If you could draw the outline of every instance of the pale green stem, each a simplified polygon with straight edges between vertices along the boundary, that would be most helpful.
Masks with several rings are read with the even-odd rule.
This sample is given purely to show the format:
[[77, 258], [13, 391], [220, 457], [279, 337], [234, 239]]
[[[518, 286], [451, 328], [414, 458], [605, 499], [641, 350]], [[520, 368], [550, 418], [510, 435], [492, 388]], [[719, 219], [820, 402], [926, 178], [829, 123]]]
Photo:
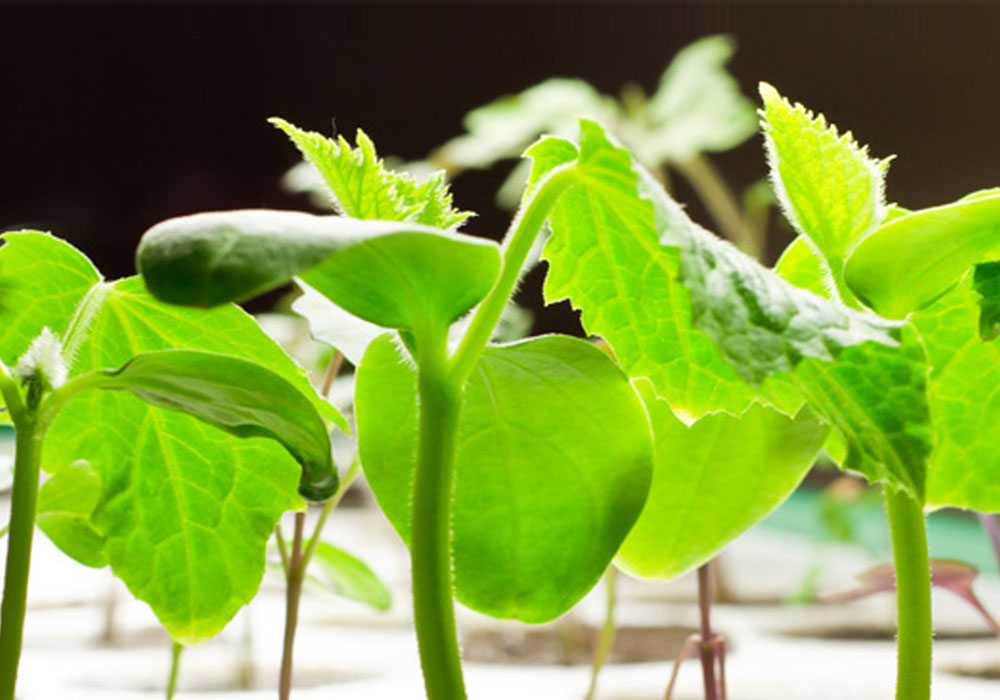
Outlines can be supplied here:
[[710, 214], [726, 237], [753, 257], [760, 259], [762, 243], [747, 226], [739, 206], [723, 179], [704, 155], [699, 154], [686, 161], [673, 163], [674, 167], [688, 180]]
[[181, 655], [184, 647], [178, 642], [172, 640], [171, 651], [171, 663], [166, 692], [166, 700], [172, 700], [175, 694], [179, 671]]
[[282, 656], [279, 679], [279, 700], [286, 700], [290, 697], [292, 685], [293, 653], [303, 578], [301, 567], [302, 539], [305, 516], [305, 512], [296, 512], [295, 517], [294, 533], [286, 579], [286, 602], [285, 623]]
[[905, 493], [886, 488], [885, 494], [893, 545], [897, 594], [897, 675], [896, 700], [930, 700], [932, 646], [933, 638], [931, 610], [931, 583], [925, 519], [920, 505]]
[[584, 700], [593, 700], [596, 691], [599, 674], [613, 646], [616, 634], [615, 619], [617, 571], [613, 564], [608, 566], [604, 577], [606, 601], [604, 622], [595, 649], [592, 662], [590, 683]]
[[425, 687], [429, 700], [461, 700], [466, 697], [455, 623], [452, 580], [450, 507], [461, 393], [445, 376], [445, 339], [442, 333], [439, 342], [432, 348], [418, 341], [419, 420], [420, 424], [418, 459], [414, 483], [411, 532], [412, 580], [415, 624]]
[[32, 544], [39, 477], [42, 436], [35, 413], [30, 412], [15, 422], [16, 436], [16, 447], [9, 536], [2, 605], [0, 609], [0, 700], [14, 700], [18, 663], [21, 652]]
[[313, 554], [320, 540], [321, 533], [330, 514], [353, 484], [361, 476], [361, 468], [360, 461], [356, 456], [348, 470], [341, 479], [337, 491], [324, 505], [311, 536], [306, 545], [302, 556], [300, 566], [304, 575]]
[[556, 169], [538, 185], [535, 194], [518, 214], [514, 220], [504, 242], [501, 272], [492, 290], [479, 306], [460, 344], [452, 358], [449, 375], [455, 386], [463, 386], [479, 359], [516, 287], [524, 262], [559, 195], [576, 180], [576, 173], [569, 165]]

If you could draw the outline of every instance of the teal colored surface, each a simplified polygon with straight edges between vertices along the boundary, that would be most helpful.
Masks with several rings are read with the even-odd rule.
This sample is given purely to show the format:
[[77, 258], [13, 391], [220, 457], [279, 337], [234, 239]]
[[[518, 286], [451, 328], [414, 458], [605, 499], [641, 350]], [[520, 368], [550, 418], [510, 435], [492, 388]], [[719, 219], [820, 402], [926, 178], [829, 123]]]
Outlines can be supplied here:
[[[956, 559], [972, 565], [984, 573], [998, 574], [998, 564], [988, 539], [974, 513], [944, 508], [928, 516], [928, 542], [931, 557]], [[760, 527], [796, 533], [819, 542], [832, 542], [833, 538], [821, 520], [821, 490], [802, 488], [761, 523]], [[846, 506], [857, 544], [874, 556], [887, 561], [891, 559], [890, 541], [884, 506], [881, 497], [875, 498], [873, 494], [868, 494], [859, 501]]]

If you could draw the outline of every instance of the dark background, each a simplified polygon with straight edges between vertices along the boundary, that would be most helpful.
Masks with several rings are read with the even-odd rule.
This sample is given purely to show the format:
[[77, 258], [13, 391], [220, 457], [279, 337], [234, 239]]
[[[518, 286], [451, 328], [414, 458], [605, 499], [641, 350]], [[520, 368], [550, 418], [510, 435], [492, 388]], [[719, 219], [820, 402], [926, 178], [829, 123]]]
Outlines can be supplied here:
[[[948, 201], [970, 190], [1000, 184], [1000, 4], [819, 3], [480, 3], [448, 4], [371, 2], [355, 4], [0, 4], [0, 229], [27, 227], [47, 229], [81, 247], [110, 278], [133, 273], [132, 253], [140, 233], [162, 218], [207, 209], [255, 206], [309, 208], [307, 200], [282, 193], [277, 180], [298, 159], [295, 150], [264, 119], [279, 114], [302, 126], [329, 132], [331, 117], [345, 134], [362, 125], [383, 153], [417, 159], [461, 130], [461, 116], [469, 109], [552, 76], [583, 77], [611, 95], [633, 80], [651, 92], [670, 57], [683, 45], [710, 32], [734, 34], [740, 45], [731, 69], [750, 96], [761, 78], [852, 131], [879, 156], [898, 154], [889, 176], [888, 198], [914, 208]], [[509, 218], [492, 204], [506, 167], [491, 172], [463, 174], [454, 185], [458, 205], [481, 213], [465, 230], [499, 238]], [[759, 137], [714, 161], [738, 189], [765, 174]], [[540, 325], [572, 325], [572, 317], [561, 310], [544, 316]], [[693, 203], [693, 216], [706, 219]], [[678, 198], [694, 202], [682, 189]]]

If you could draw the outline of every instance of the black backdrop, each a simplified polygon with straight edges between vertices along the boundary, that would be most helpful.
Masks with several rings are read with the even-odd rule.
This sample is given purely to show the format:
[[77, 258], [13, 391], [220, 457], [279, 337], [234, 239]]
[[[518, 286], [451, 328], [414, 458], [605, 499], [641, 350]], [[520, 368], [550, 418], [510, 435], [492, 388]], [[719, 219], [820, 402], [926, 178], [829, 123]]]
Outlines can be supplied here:
[[[749, 95], [760, 78], [849, 128], [878, 155], [898, 154], [890, 174], [888, 198], [912, 207], [948, 201], [971, 189], [1000, 184], [1000, 4], [819, 3], [447, 3], [349, 3], [0, 4], [0, 230], [28, 226], [52, 231], [82, 248], [110, 278], [133, 273], [132, 252], [140, 232], [162, 218], [205, 209], [256, 206], [303, 209], [308, 203], [280, 191], [277, 178], [298, 159], [290, 146], [264, 119], [277, 113], [305, 127], [328, 131], [331, 118], [348, 134], [363, 125], [383, 153], [415, 158], [459, 132], [461, 116], [472, 107], [554, 75], [583, 77], [610, 94], [632, 80], [651, 90], [667, 61], [680, 46], [707, 33], [728, 32], [740, 42], [732, 69]], [[454, 185], [459, 206], [481, 212], [465, 229], [497, 238], [508, 220], [491, 202], [505, 170], [463, 175]], [[743, 187], [765, 173], [759, 138], [716, 160], [734, 186]], [[572, 326], [572, 315], [556, 309], [542, 316], [539, 327]], [[537, 273], [523, 293], [536, 295]]]

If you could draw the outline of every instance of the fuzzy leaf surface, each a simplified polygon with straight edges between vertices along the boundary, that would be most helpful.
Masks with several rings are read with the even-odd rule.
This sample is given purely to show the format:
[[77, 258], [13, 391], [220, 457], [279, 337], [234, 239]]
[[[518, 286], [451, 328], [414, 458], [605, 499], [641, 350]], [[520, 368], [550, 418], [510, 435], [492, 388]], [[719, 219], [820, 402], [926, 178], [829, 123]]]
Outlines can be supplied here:
[[324, 501], [334, 494], [339, 483], [333, 464], [329, 434], [323, 420], [307, 397], [285, 379], [260, 365], [234, 356], [186, 349], [171, 349], [140, 353], [119, 369], [99, 371], [88, 376], [88, 381], [93, 387], [113, 391], [127, 391], [154, 406], [184, 413], [238, 437], [262, 437], [276, 440], [303, 466], [299, 492], [311, 501]]
[[633, 576], [670, 580], [708, 561], [732, 541], [783, 502], [793, 492], [811, 466], [829, 430], [805, 409], [794, 419], [756, 403], [739, 417], [723, 413], [706, 415], [688, 427], [677, 418], [665, 401], [657, 398], [645, 381], [639, 383], [653, 426], [656, 453], [653, 480], [644, 510], [620, 549], [615, 563]]
[[[188, 415], [155, 407], [127, 393], [91, 391], [71, 399], [50, 428], [43, 452], [43, 466], [54, 474], [80, 458], [87, 461], [102, 483], [102, 495], [91, 522], [105, 540], [105, 552], [115, 574], [123, 580], [136, 597], [148, 603], [174, 638], [189, 644], [212, 638], [257, 591], [263, 573], [266, 543], [281, 512], [303, 505], [297, 491], [301, 468], [286, 450], [270, 439], [234, 437]], [[275, 371], [306, 394], [312, 390], [300, 368], [243, 311], [231, 306], [210, 310], [187, 309], [162, 304], [148, 295], [137, 277], [109, 284], [102, 305], [76, 355], [70, 378], [88, 371], [122, 366], [136, 354], [182, 347], [242, 357]]]
[[1000, 258], [1000, 194], [963, 199], [947, 205], [916, 211], [883, 225], [858, 245], [847, 262], [846, 280], [856, 295], [881, 315], [892, 318], [903, 318], [910, 313], [925, 307], [954, 287], [975, 264]]
[[159, 223], [144, 234], [137, 255], [137, 264], [151, 293], [161, 300], [183, 305], [207, 307], [250, 298], [291, 280], [296, 275], [347, 311], [376, 325], [410, 330], [428, 325], [450, 324], [488, 294], [499, 271], [500, 257], [496, 243], [411, 223], [360, 220], [335, 216], [317, 216], [299, 212], [263, 210], [240, 210], [228, 212], [211, 212], [172, 219]]
[[904, 491], [920, 503], [924, 503], [928, 459], [934, 444], [928, 395], [929, 363], [921, 340], [912, 328], [904, 325], [899, 347], [870, 343], [845, 349], [834, 364], [807, 358], [796, 370], [797, 383], [814, 412], [840, 431], [846, 442], [847, 454], [843, 467], [863, 474], [871, 483], [884, 483], [895, 489]]
[[951, 506], [989, 512], [1000, 512], [1000, 426], [992, 418], [1000, 409], [1000, 348], [995, 340], [983, 343], [978, 332], [978, 298], [967, 278], [955, 289], [924, 310], [913, 315], [912, 321], [927, 344], [932, 368], [929, 382], [932, 415], [936, 441], [928, 475], [927, 502], [935, 506]]
[[422, 181], [407, 174], [388, 170], [378, 156], [373, 142], [361, 129], [357, 131], [355, 149], [343, 136], [333, 139], [316, 132], [303, 130], [280, 118], [272, 118], [271, 123], [285, 133], [320, 174], [328, 187], [336, 210], [344, 216], [363, 219], [409, 222], [444, 229], [454, 229], [473, 214], [469, 212], [456, 211], [452, 206], [452, 197], [443, 172], [436, 173]]
[[[739, 413], [758, 397], [759, 391], [749, 386], [722, 356], [712, 339], [692, 326], [691, 300], [687, 291], [677, 280], [680, 262], [677, 248], [660, 245], [657, 215], [651, 200], [639, 196], [637, 176], [628, 153], [610, 142], [597, 124], [582, 120], [580, 148], [563, 139], [545, 138], [526, 152], [533, 161], [532, 183], [556, 167], [574, 162], [579, 181], [561, 196], [548, 219], [553, 232], [542, 254], [551, 266], [543, 287], [547, 303], [568, 299], [582, 312], [581, 319], [586, 332], [604, 337], [629, 376], [649, 378], [659, 395], [668, 400], [673, 407], [695, 418], [718, 409]], [[787, 411], [794, 412], [797, 400], [793, 393], [777, 400]]]
[[842, 135], [821, 115], [815, 115], [800, 104], [793, 105], [768, 84], [762, 83], [759, 89], [763, 100], [762, 123], [773, 185], [787, 217], [799, 233], [807, 237], [822, 254], [836, 276], [840, 277], [846, 257], [856, 245], [881, 224], [887, 213], [887, 206], [884, 200], [884, 179], [888, 161], [869, 158], [866, 147], [858, 146], [849, 132]]
[[[584, 341], [563, 336], [548, 336], [486, 349], [467, 384], [458, 433], [453, 510], [455, 589], [459, 601], [490, 616], [536, 623], [553, 619], [570, 608], [597, 582], [640, 512], [647, 492], [652, 468], [651, 434], [641, 401], [625, 376], [602, 351]], [[413, 473], [417, 450], [416, 374], [390, 336], [383, 336], [371, 344], [358, 371], [356, 397], [359, 446], [362, 463], [378, 503], [404, 541], [409, 539]]]

